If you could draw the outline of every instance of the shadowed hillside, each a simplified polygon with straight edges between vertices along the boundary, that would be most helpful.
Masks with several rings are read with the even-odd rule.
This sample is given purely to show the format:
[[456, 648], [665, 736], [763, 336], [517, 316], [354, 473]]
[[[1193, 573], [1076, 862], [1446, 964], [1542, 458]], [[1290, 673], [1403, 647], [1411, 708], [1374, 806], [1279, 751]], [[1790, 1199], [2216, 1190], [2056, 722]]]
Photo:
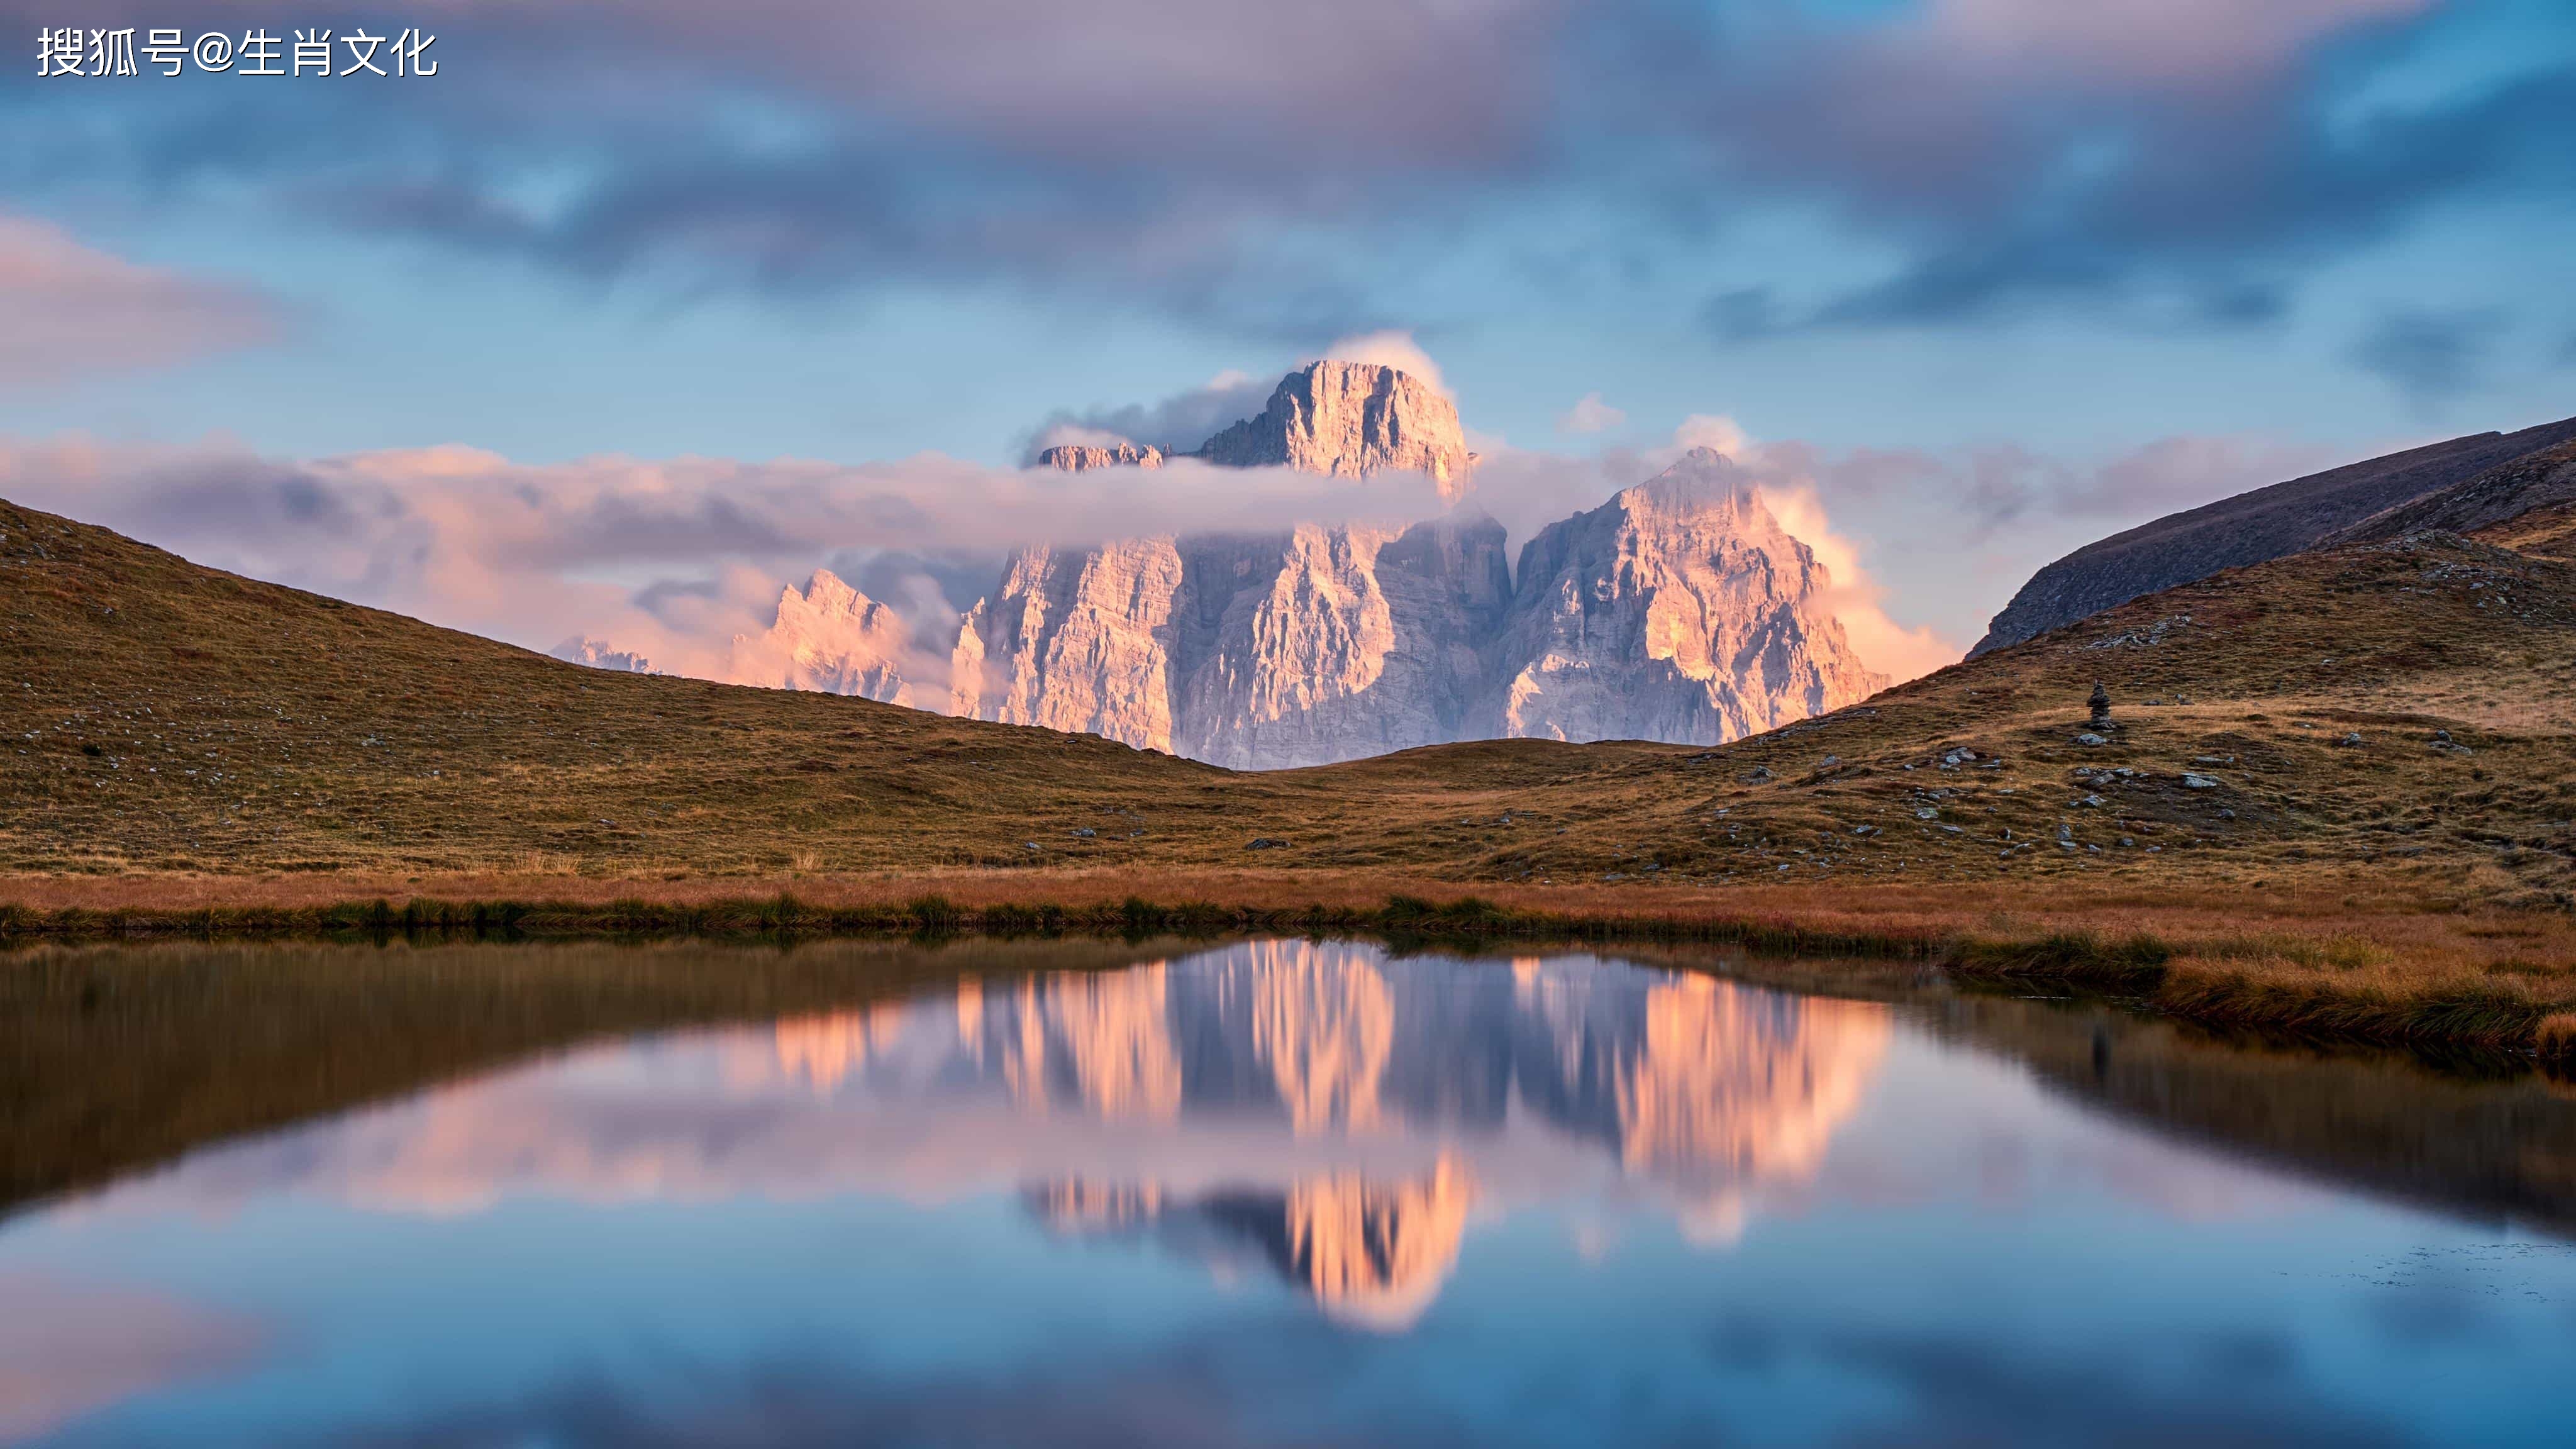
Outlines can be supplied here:
[[2163, 517], [2086, 546], [2040, 569], [2015, 595], [1971, 652], [1971, 657], [2027, 640], [2104, 609], [2231, 568], [2252, 565], [2315, 546], [2338, 530], [2459, 484], [2497, 465], [2576, 439], [2576, 418], [2504, 434], [2482, 433], [2358, 462]]

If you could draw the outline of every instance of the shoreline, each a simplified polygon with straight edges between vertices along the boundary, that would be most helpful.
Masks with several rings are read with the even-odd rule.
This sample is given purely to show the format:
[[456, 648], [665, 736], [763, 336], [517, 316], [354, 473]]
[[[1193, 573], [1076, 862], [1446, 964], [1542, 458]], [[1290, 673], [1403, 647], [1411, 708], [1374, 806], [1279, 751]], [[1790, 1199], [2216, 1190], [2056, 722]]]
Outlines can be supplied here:
[[2363, 902], [2327, 880], [2225, 900], [2157, 903], [2118, 889], [2041, 899], [2002, 890], [1922, 889], [1854, 901], [1841, 892], [1557, 889], [1480, 891], [1452, 882], [1380, 883], [1229, 872], [1151, 882], [1105, 876], [1002, 880], [968, 875], [771, 882], [469, 879], [408, 886], [320, 878], [59, 878], [0, 882], [0, 963], [30, 945], [132, 942], [746, 940], [1294, 935], [1378, 937], [1402, 945], [1709, 944], [1780, 957], [1823, 957], [1936, 967], [1964, 982], [2063, 988], [2106, 995], [2129, 1008], [2210, 1028], [2293, 1040], [2519, 1057], [2558, 1071], [2576, 1069], [2576, 933], [2564, 914], [2440, 903]]

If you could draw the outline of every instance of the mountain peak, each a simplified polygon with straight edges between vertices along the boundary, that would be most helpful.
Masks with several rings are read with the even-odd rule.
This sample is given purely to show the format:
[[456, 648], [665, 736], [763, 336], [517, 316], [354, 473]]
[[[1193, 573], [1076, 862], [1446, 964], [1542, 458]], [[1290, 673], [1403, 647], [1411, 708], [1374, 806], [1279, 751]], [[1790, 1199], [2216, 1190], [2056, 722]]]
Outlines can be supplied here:
[[792, 585], [782, 588], [774, 624], [760, 636], [736, 635], [732, 642], [730, 676], [738, 682], [860, 696], [881, 701], [911, 704], [902, 671], [907, 637], [895, 613], [828, 570], [818, 569], [801, 590]]
[[1383, 470], [1417, 470], [1432, 478], [1445, 498], [1462, 491], [1473, 456], [1467, 452], [1454, 403], [1436, 388], [1407, 372], [1381, 364], [1320, 359], [1286, 375], [1274, 390], [1262, 412], [1218, 432], [1192, 456], [1223, 466], [1284, 466], [1331, 476], [1366, 477]]

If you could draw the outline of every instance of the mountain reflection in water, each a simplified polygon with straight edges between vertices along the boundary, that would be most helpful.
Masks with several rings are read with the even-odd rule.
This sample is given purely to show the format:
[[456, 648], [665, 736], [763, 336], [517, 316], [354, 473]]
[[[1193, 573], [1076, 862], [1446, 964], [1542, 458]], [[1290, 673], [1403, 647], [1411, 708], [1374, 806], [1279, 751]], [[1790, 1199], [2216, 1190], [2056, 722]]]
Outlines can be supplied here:
[[455, 1213], [528, 1193], [586, 1200], [885, 1192], [928, 1203], [1010, 1188], [1058, 1235], [1148, 1236], [1219, 1270], [1264, 1263], [1347, 1324], [1400, 1329], [1420, 1315], [1450, 1271], [1471, 1215], [1600, 1178], [1663, 1208], [1696, 1237], [1722, 1239], [1738, 1230], [1749, 1191], [1807, 1177], [1873, 1077], [1891, 1031], [1887, 1006], [1784, 994], [1580, 957], [1514, 961], [1508, 969], [1388, 961], [1381, 947], [1345, 942], [1264, 941], [1122, 970], [960, 981], [949, 991], [783, 1020], [765, 1031], [662, 1038], [576, 1071], [521, 1073], [445, 1089], [314, 1138], [298, 1134], [209, 1163], [208, 1185], [296, 1186], [378, 1206]]
[[[1842, 1443], [2558, 1443], [2576, 1314], [2576, 1092], [2533, 1073], [2468, 1076], [2394, 1056], [2237, 1045], [2100, 1006], [2011, 999], [1822, 962], [1400, 955], [1369, 943], [969, 942], [903, 944], [45, 948], [8, 959], [0, 986], [0, 1439], [68, 1445], [1367, 1444]], [[1882, 998], [1813, 995], [1707, 974], [1710, 965]]]

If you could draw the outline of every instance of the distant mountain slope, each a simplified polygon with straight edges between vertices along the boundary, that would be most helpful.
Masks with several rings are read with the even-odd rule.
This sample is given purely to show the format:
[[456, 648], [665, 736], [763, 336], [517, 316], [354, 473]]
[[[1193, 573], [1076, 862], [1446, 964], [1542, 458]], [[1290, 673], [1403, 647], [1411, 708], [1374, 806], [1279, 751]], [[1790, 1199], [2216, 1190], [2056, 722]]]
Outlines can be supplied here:
[[[204, 875], [293, 872], [314, 891], [374, 892], [412, 872], [521, 882], [492, 889], [547, 892], [547, 881], [778, 881], [792, 873], [906, 880], [944, 870], [1007, 892], [1020, 871], [1277, 901], [1328, 889], [1384, 891], [1412, 879], [1616, 887], [1772, 883], [1821, 888], [1964, 881], [2119, 882], [2158, 900], [2220, 899], [2252, 880], [2315, 884], [2322, 905], [2362, 888], [2454, 902], [2576, 900], [2576, 674], [2576, 565], [2505, 543], [2564, 539], [2567, 509], [2541, 509], [2471, 538], [2440, 531], [2286, 557], [2198, 581], [1723, 748], [1508, 740], [1443, 745], [1306, 770], [1246, 776], [1085, 735], [951, 718], [850, 698], [595, 669], [194, 565], [108, 532], [0, 502], [0, 875], [135, 877], [184, 900]], [[2098, 678], [2112, 691], [2116, 727], [2088, 732], [2084, 699]], [[1281, 595], [1274, 581], [1234, 599], [1255, 615]], [[1297, 643], [1255, 630], [1239, 636], [1261, 649]]]
[[2311, 547], [2338, 530], [2475, 476], [2504, 462], [2576, 439], [2576, 417], [2507, 434], [2477, 434], [2339, 467], [2174, 514], [2088, 545], [2040, 569], [1993, 619], [1970, 658], [2034, 637], [2134, 598]]
[[2321, 546], [2384, 541], [2431, 529], [2468, 534], [2521, 518], [2536, 510], [2576, 501], [2576, 442], [2568, 442], [2520, 456], [2462, 482], [2380, 512], [2329, 536]]

